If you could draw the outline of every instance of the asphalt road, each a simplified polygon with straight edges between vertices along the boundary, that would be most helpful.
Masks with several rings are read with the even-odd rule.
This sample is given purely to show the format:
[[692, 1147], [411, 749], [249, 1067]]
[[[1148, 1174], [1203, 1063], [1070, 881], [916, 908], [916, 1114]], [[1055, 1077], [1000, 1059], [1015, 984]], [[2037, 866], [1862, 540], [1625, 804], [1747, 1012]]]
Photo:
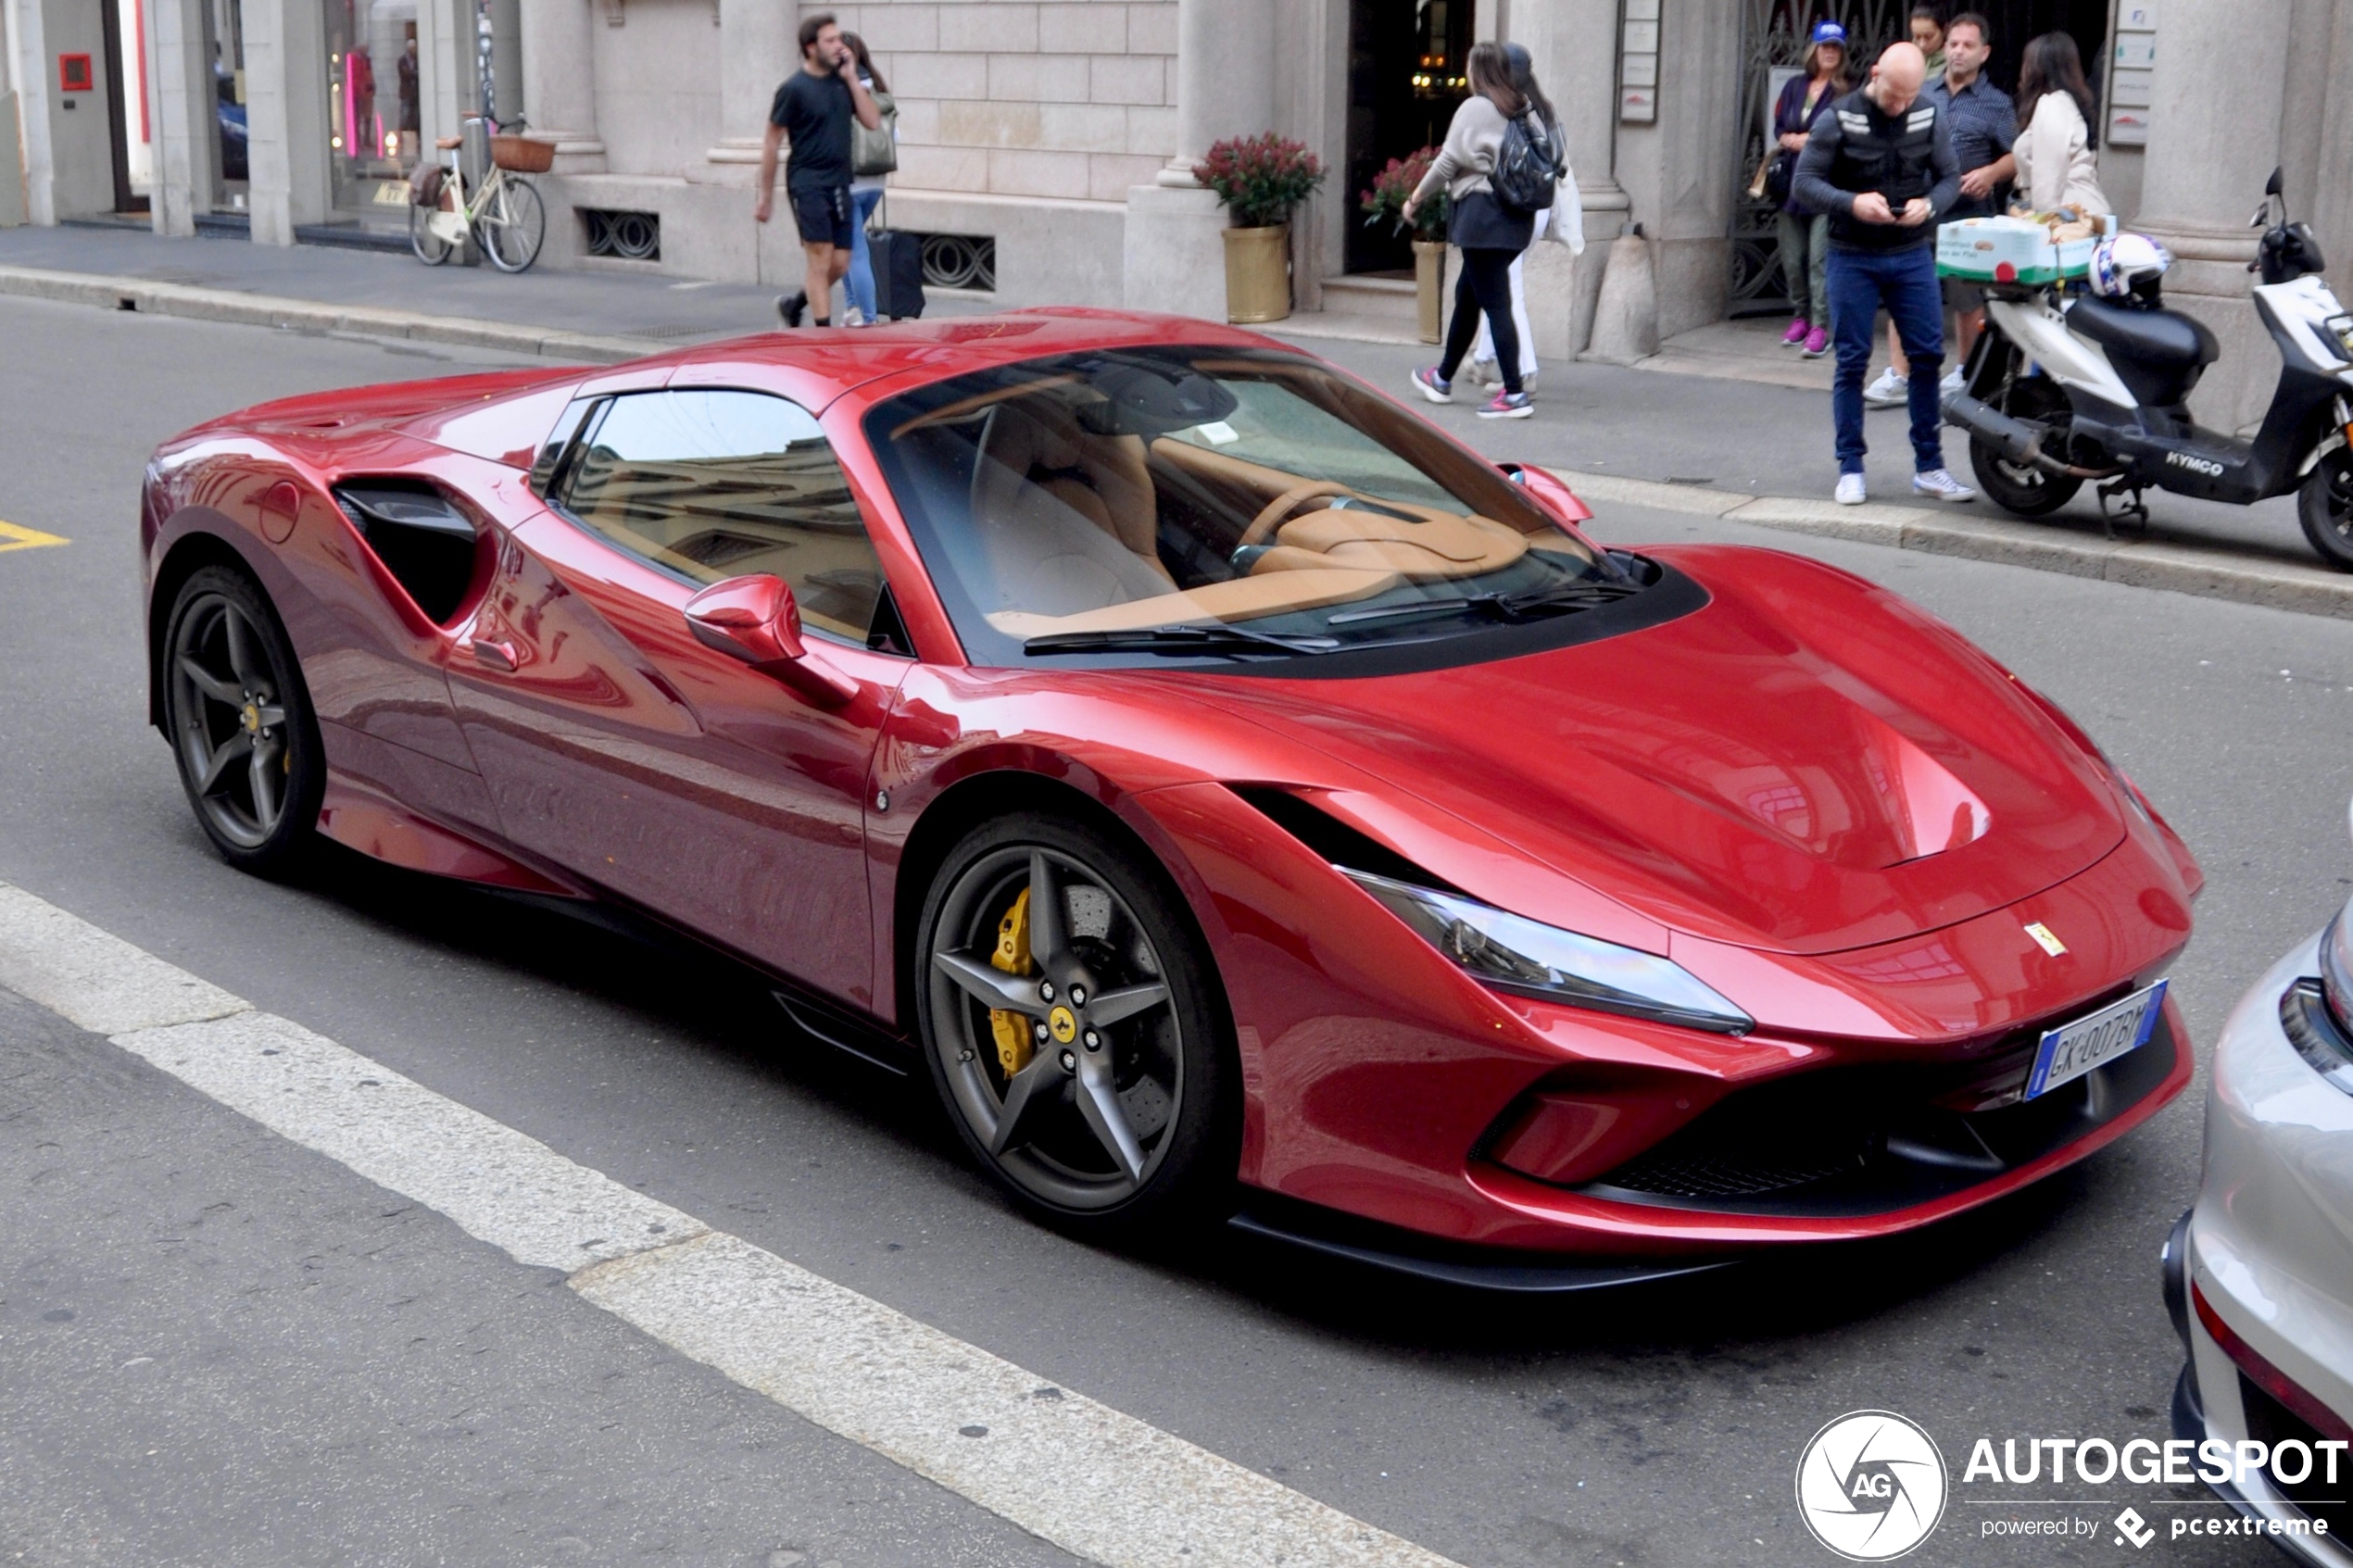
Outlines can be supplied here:
[[[1823, 1252], [1693, 1286], [1534, 1305], [1411, 1286], [1231, 1239], [1149, 1259], [1088, 1251], [1017, 1220], [967, 1164], [932, 1110], [896, 1082], [791, 1035], [746, 976], [337, 854], [290, 886], [240, 877], [210, 855], [144, 714], [135, 563], [136, 480], [152, 445], [195, 420], [271, 395], [459, 370], [482, 358], [0, 300], [0, 519], [72, 541], [0, 558], [0, 877], [685, 1210], [948, 1332], [1468, 1565], [1827, 1564], [1791, 1502], [1796, 1453], [1825, 1420], [1865, 1406], [1901, 1411], [1935, 1433], [1955, 1473], [1975, 1436], [2158, 1436], [2180, 1354], [2155, 1290], [2156, 1248], [2195, 1188], [2202, 1084], [2145, 1130], [2026, 1198], [1903, 1243]], [[645, 1340], [462, 1235], [22, 1002], [0, 1000], [0, 1548], [24, 1562], [598, 1562], [982, 1563], [1069, 1561], [1007, 1524]], [[2242, 986], [2353, 889], [2343, 813], [2353, 781], [2353, 624], [1669, 515], [1617, 511], [1600, 525], [1616, 541], [1716, 538], [1805, 551], [1894, 585], [1957, 625], [2081, 719], [2186, 834], [2211, 878], [2174, 985], [2202, 1047]], [[1994, 1510], [1957, 1500], [1914, 1562], [2034, 1563], [2110, 1558], [2109, 1534], [2066, 1541], [1980, 1538]], [[2255, 1542], [2161, 1540], [2147, 1554], [2173, 1564], [2266, 1562]], [[2158, 1520], [2208, 1509], [2192, 1488], [2093, 1488]]]

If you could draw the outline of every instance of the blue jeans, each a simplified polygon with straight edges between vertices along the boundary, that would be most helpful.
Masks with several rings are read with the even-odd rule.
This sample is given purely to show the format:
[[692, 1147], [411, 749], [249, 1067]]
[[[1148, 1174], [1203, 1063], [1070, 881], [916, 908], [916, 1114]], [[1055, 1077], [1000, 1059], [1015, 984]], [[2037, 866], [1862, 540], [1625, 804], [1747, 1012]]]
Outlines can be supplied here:
[[1894, 252], [1869, 252], [1831, 248], [1828, 259], [1828, 297], [1836, 352], [1833, 405], [1837, 457], [1841, 474], [1863, 472], [1866, 450], [1862, 393], [1871, 357], [1878, 310], [1886, 307], [1909, 362], [1908, 404], [1916, 472], [1944, 469], [1940, 383], [1943, 358], [1942, 299], [1931, 245], [1922, 244]]
[[853, 217], [850, 258], [844, 284], [849, 300], [868, 324], [875, 320], [877, 296], [866, 232], [867, 220], [885, 194], [879, 189], [852, 189]]

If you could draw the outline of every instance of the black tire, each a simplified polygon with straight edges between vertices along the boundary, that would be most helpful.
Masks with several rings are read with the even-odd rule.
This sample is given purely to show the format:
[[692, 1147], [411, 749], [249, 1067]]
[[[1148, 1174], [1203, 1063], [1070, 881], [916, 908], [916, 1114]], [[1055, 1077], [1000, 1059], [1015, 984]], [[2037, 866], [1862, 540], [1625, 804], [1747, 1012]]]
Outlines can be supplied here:
[[[1980, 437], [1973, 435], [1970, 440], [1971, 466], [1982, 490], [1996, 505], [2020, 517], [2039, 518], [2058, 510], [2079, 492], [2083, 482], [2078, 477], [2055, 475], [2009, 458]], [[2051, 421], [2065, 420], [2070, 412], [2065, 395], [2045, 378], [2023, 378], [2014, 384], [1999, 410], [2020, 420]]]
[[[925, 1056], [944, 1110], [985, 1171], [1029, 1214], [1052, 1227], [1092, 1240], [1131, 1242], [1164, 1237], [1229, 1210], [1239, 1145], [1239, 1073], [1224, 992], [1187, 909], [1161, 867], [1109, 832], [1073, 818], [1023, 812], [976, 827], [948, 855], [927, 892], [918, 929], [912, 979]], [[1038, 882], [1040, 871], [1061, 891], [1059, 933], [1046, 929], [1046, 903], [1036, 902], [1019, 949], [1033, 972], [1021, 976], [989, 961], [1006, 917]], [[1012, 1020], [1026, 1056], [998, 1037], [992, 1012]], [[1124, 1146], [1105, 1117], [1127, 1132]]]
[[2309, 542], [2325, 563], [2337, 571], [2353, 571], [2353, 451], [2342, 446], [2323, 456], [2298, 490], [2298, 517]]
[[517, 176], [502, 173], [498, 187], [472, 229], [477, 246], [497, 270], [518, 274], [533, 265], [544, 243], [545, 213], [541, 199], [533, 185]]
[[426, 265], [438, 266], [447, 262], [456, 248], [451, 243], [431, 232], [429, 222], [434, 209], [411, 204], [409, 210], [409, 234], [412, 251]]
[[261, 589], [240, 571], [216, 566], [200, 569], [179, 589], [167, 623], [162, 662], [166, 727], [185, 792], [200, 825], [224, 859], [242, 870], [266, 875], [285, 869], [312, 844], [325, 783], [323, 746], [299, 668], [281, 623]]

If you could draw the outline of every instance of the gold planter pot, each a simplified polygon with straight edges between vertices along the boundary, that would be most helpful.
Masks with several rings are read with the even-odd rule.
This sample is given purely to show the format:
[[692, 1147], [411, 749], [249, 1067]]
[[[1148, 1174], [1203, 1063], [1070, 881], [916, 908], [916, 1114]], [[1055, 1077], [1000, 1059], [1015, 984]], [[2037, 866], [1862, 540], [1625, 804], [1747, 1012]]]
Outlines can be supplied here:
[[1443, 241], [1416, 240], [1412, 241], [1415, 261], [1418, 332], [1420, 341], [1430, 345], [1443, 341], [1443, 288], [1447, 244]]
[[1265, 227], [1228, 228], [1224, 232], [1228, 320], [1235, 323], [1259, 323], [1282, 320], [1290, 314], [1288, 224]]

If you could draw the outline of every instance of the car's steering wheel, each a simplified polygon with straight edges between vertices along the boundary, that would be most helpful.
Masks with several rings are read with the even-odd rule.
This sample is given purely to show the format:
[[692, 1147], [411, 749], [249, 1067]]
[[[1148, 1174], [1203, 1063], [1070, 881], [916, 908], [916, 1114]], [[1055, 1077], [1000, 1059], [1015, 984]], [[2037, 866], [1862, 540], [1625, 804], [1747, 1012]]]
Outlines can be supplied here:
[[1321, 496], [1349, 495], [1353, 494], [1349, 486], [1333, 482], [1311, 482], [1284, 492], [1259, 512], [1243, 532], [1236, 546], [1237, 551], [1262, 544], [1302, 502]]

